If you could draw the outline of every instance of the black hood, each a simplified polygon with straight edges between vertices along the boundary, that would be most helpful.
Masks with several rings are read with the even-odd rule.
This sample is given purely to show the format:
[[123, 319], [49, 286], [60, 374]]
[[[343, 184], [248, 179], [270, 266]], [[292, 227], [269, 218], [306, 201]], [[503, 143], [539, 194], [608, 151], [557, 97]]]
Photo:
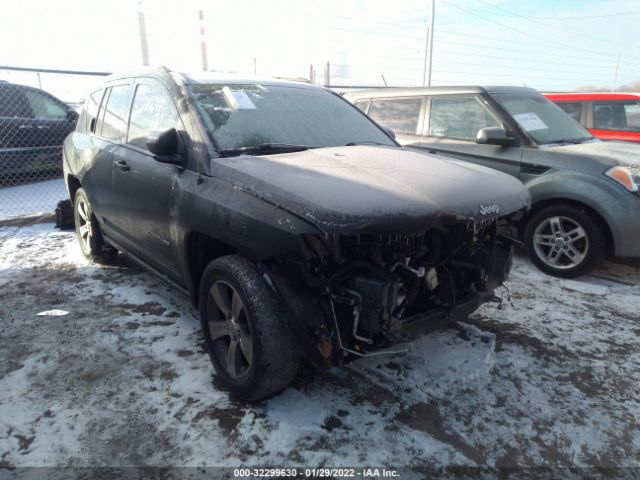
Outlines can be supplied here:
[[482, 221], [511, 213], [528, 205], [530, 200], [528, 192], [520, 181], [504, 173], [477, 165], [388, 147], [362, 146], [314, 148], [302, 152], [262, 156], [243, 156], [213, 160], [212, 170], [225, 169], [224, 178], [229, 178], [239, 188], [303, 218], [325, 232], [340, 233], [394, 233], [420, 231], [447, 218]]

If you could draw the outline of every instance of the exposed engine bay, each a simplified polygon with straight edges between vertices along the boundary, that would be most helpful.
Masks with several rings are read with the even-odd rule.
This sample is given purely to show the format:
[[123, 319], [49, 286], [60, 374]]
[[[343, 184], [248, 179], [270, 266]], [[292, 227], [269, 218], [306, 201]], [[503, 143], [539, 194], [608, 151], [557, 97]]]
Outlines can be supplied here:
[[[482, 301], [493, 297], [493, 290], [505, 280], [511, 267], [513, 249], [508, 226], [498, 220], [483, 222], [457, 222], [410, 234], [388, 235], [341, 235], [335, 234], [305, 236], [304, 240], [310, 252], [306, 269], [297, 268], [302, 281], [315, 292], [311, 297], [322, 313], [312, 326], [318, 347], [325, 363], [339, 363], [350, 358], [394, 352], [392, 345], [409, 340], [426, 331], [436, 322], [466, 316], [477, 308]], [[298, 313], [307, 324], [314, 323], [312, 309], [301, 307]]]

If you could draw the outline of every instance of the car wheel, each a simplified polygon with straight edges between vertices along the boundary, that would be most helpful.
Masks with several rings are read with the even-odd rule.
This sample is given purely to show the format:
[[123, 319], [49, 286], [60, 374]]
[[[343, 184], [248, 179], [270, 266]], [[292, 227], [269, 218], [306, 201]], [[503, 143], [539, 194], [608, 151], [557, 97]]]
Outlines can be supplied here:
[[76, 191], [74, 202], [74, 218], [77, 237], [83, 254], [87, 258], [93, 262], [100, 263], [109, 263], [117, 255], [118, 251], [104, 241], [99, 224], [92, 210], [91, 206], [84, 190], [81, 188]]
[[299, 350], [288, 322], [288, 313], [280, 301], [259, 273], [255, 265], [240, 255], [230, 255], [212, 261], [204, 271], [200, 285], [199, 305], [202, 328], [209, 355], [214, 366], [219, 383], [243, 400], [258, 400], [278, 392], [286, 387], [295, 376], [299, 365]]
[[527, 224], [524, 235], [525, 246], [532, 261], [539, 269], [548, 274], [564, 278], [574, 278], [587, 273], [599, 266], [604, 258], [605, 250], [605, 235], [599, 222], [584, 210], [577, 207], [567, 205], [546, 207], [533, 215]]

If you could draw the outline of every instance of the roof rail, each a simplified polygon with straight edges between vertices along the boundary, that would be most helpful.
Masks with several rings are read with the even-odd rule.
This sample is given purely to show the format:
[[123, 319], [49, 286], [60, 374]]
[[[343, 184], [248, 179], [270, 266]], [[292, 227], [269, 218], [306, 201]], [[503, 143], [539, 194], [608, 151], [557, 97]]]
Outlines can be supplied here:
[[277, 76], [272, 78], [275, 78], [273, 79], [291, 81], [305, 83], [311, 84], [312, 83], [309, 79], [302, 77], [283, 77]]

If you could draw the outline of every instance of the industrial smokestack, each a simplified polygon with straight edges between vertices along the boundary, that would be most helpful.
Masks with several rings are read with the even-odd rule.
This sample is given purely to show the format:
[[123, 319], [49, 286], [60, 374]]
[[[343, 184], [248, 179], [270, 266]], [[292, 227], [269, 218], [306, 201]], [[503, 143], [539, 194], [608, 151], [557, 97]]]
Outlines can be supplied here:
[[146, 25], [146, 21], [142, 3], [141, 1], [137, 1], [138, 9], [138, 20], [140, 41], [142, 57], [142, 62], [143, 66], [149, 66], [148, 44], [147, 39]]
[[208, 71], [208, 65], [207, 52], [205, 32], [204, 19], [203, 10], [199, 10], [200, 35], [201, 47], [202, 69], [204, 71]]

